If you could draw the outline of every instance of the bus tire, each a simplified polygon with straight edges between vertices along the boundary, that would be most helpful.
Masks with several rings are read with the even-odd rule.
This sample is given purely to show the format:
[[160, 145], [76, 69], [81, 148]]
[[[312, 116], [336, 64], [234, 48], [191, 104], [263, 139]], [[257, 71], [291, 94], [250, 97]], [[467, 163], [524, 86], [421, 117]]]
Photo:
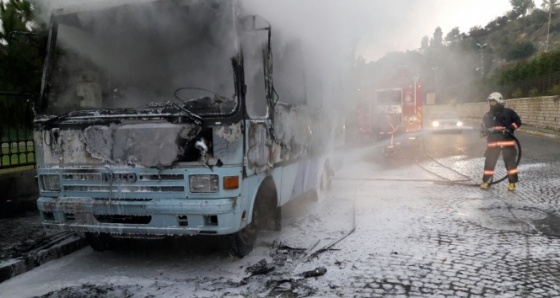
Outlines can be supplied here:
[[227, 235], [227, 240], [228, 248], [231, 254], [240, 257], [244, 257], [250, 253], [253, 249], [256, 241], [258, 228], [257, 224], [256, 215], [257, 217], [259, 212], [255, 211], [257, 206], [253, 210], [253, 219], [251, 223], [247, 225], [241, 230], [228, 236]]
[[260, 210], [261, 202], [262, 198], [258, 195], [261, 191], [259, 190], [253, 210], [252, 215], [252, 221], [241, 230], [228, 236], [227, 240], [229, 248], [231, 254], [239, 257], [243, 257], [249, 254], [253, 249], [257, 238], [258, 226]]
[[85, 235], [88, 243], [91, 248], [95, 251], [100, 252], [112, 249], [114, 240], [110, 235], [103, 233], [86, 233]]

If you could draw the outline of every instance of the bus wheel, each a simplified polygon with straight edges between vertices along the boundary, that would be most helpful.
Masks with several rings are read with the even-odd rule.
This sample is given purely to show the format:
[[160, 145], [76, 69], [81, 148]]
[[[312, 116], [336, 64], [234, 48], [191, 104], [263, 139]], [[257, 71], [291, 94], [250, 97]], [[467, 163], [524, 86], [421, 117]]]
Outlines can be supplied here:
[[231, 254], [235, 255], [239, 257], [243, 257], [249, 254], [253, 249], [256, 241], [258, 228], [259, 204], [258, 205], [259, 200], [257, 200], [253, 209], [252, 218], [252, 222], [244, 227], [243, 229], [233, 234], [229, 235], [227, 240], [229, 248]]
[[88, 243], [91, 248], [95, 251], [99, 252], [112, 249], [114, 240], [110, 235], [103, 233], [86, 233], [85, 235]]

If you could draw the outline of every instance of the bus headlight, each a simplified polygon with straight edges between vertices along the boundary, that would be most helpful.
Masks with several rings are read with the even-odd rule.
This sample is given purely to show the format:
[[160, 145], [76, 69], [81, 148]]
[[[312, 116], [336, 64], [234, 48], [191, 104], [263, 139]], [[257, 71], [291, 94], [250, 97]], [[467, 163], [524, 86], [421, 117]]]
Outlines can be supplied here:
[[41, 175], [41, 180], [40, 178], [42, 189], [45, 191], [60, 191], [60, 176], [58, 175]]
[[437, 121], [433, 121], [432, 124], [433, 127], [438, 127], [439, 126], [439, 122]]
[[214, 193], [218, 192], [219, 188], [219, 182], [218, 175], [189, 175], [189, 187], [191, 193]]
[[463, 126], [463, 122], [459, 121], [455, 124], [459, 127]]

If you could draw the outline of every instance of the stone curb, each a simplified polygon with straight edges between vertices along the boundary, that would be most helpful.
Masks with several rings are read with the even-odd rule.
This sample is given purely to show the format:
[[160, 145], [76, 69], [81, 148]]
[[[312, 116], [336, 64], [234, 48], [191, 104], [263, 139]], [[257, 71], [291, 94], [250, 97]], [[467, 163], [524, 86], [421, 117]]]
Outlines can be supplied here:
[[523, 129], [523, 127], [521, 127], [520, 130], [520, 132], [539, 136], [544, 137], [558, 139], [560, 139], [560, 135], [556, 133], [551, 133], [534, 130], [528, 129]]
[[55, 243], [51, 243], [45, 248], [32, 253], [23, 259], [19, 259], [14, 262], [5, 262], [0, 264], [0, 283], [13, 277], [31, 270], [49, 261], [54, 260], [78, 250], [86, 246], [87, 242], [84, 237], [81, 237], [75, 234], [68, 234], [63, 237], [53, 241]]

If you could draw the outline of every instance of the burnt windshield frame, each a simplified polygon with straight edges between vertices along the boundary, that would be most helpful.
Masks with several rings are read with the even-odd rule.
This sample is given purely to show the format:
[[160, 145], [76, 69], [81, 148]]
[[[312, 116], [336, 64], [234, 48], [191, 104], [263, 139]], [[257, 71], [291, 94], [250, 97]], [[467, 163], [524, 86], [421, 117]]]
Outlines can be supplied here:
[[[39, 121], [37, 122], [43, 122], [46, 115], [51, 115], [56, 118], [55, 122], [64, 122], [73, 117], [72, 113], [53, 113], [49, 107], [49, 99], [52, 93], [54, 69], [56, 64], [58, 44], [59, 44], [59, 24], [62, 19], [68, 20], [72, 23], [71, 19], [76, 18], [76, 12], [68, 13], [63, 13], [60, 10], [51, 16], [51, 21], [47, 43], [47, 50], [43, 67], [43, 73], [41, 81], [41, 86], [40, 95], [37, 101], [36, 115]], [[233, 90], [233, 97], [231, 98], [235, 106], [230, 113], [230, 110], [223, 114], [207, 115], [203, 115], [204, 122], [236, 122], [243, 118], [244, 92], [243, 69], [242, 62], [239, 63], [241, 55], [239, 46], [235, 38], [235, 43], [230, 45], [233, 52], [233, 56], [226, 60], [224, 67], [231, 67], [230, 71], [232, 75], [223, 77], [228, 78], [229, 84]], [[238, 34], [237, 26], [233, 26], [232, 36]], [[69, 111], [77, 111], [82, 110], [80, 107]], [[104, 110], [113, 109], [103, 107], [98, 110]], [[158, 98], [154, 98], [153, 102], [158, 102]], [[138, 107], [131, 106], [130, 108], [133, 109]], [[176, 102], [179, 106], [183, 103]]]
[[56, 52], [56, 43], [58, 32], [58, 22], [54, 14], [51, 17], [51, 21], [48, 35], [47, 46], [44, 64], [43, 69], [43, 73], [41, 81], [41, 86], [40, 95], [38, 99], [38, 103], [36, 105], [37, 109], [36, 110], [37, 114], [41, 114], [45, 112], [48, 106], [48, 99], [50, 91], [53, 64], [54, 60], [54, 56]]

